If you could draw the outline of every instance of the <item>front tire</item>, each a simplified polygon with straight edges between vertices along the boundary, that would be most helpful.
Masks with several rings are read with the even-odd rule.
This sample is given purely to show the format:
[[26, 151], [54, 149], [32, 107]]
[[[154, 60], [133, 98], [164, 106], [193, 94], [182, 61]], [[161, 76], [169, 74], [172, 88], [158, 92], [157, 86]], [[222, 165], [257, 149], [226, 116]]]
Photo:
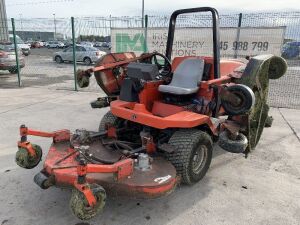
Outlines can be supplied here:
[[176, 150], [172, 153], [166, 153], [166, 158], [173, 164], [176, 169], [178, 175], [181, 176], [181, 183], [191, 185], [201, 180], [205, 175], [210, 165], [212, 157], [213, 144], [212, 139], [208, 134], [203, 131], [198, 130], [194, 129], [183, 129], [175, 132], [169, 140], [169, 144], [173, 145]]
[[219, 135], [219, 139], [218, 143], [220, 147], [226, 151], [233, 153], [244, 153], [248, 145], [248, 140], [246, 136], [240, 132], [237, 136], [235, 140], [233, 140], [231, 139], [228, 131], [226, 130], [224, 131], [222, 131]]
[[40, 146], [33, 144], [32, 143], [32, 147], [35, 152], [36, 156], [34, 157], [30, 156], [28, 152], [25, 148], [19, 148], [15, 156], [15, 160], [18, 166], [19, 166], [26, 169], [31, 169], [37, 166], [41, 160], [42, 156], [42, 150]]
[[99, 127], [99, 132], [102, 132], [106, 130], [106, 124], [110, 124], [114, 125], [116, 122], [118, 118], [114, 115], [113, 115], [111, 111], [108, 111], [103, 117], [101, 120]]
[[88, 205], [88, 203], [83, 193], [78, 190], [75, 188], [73, 189], [72, 194], [70, 201], [70, 207], [74, 215], [78, 218], [82, 220], [89, 220], [94, 217], [103, 210], [106, 200], [106, 193], [105, 191], [100, 185], [96, 184], [91, 184], [90, 187], [96, 199], [96, 205], [92, 207]]

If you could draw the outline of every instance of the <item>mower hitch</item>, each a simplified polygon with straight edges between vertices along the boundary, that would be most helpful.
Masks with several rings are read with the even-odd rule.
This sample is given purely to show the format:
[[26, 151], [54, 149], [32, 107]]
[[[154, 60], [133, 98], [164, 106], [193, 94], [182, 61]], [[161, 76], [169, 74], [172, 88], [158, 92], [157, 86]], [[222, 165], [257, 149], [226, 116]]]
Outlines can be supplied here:
[[35, 130], [30, 129], [24, 125], [21, 125], [20, 128], [21, 142], [26, 142], [27, 140], [27, 136], [29, 135], [33, 136], [46, 137], [53, 138], [53, 142], [55, 143], [57, 142], [66, 141], [70, 139], [70, 131], [65, 129], [66, 130], [60, 130], [52, 132], [46, 132]]

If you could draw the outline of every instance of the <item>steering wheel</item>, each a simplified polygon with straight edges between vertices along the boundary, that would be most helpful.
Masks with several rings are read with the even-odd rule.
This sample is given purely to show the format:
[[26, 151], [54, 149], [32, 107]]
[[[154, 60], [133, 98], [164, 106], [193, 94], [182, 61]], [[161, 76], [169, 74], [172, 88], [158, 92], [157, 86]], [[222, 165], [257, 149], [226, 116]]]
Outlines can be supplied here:
[[[157, 65], [159, 72], [159, 76], [165, 77], [169, 77], [171, 75], [172, 69], [171, 63], [169, 59], [164, 55], [160, 53], [156, 52], [154, 52], [154, 53], [151, 57], [150, 61], [156, 65]], [[164, 62], [162, 65], [159, 61], [161, 60], [158, 60], [158, 56], [163, 59], [163, 63]]]

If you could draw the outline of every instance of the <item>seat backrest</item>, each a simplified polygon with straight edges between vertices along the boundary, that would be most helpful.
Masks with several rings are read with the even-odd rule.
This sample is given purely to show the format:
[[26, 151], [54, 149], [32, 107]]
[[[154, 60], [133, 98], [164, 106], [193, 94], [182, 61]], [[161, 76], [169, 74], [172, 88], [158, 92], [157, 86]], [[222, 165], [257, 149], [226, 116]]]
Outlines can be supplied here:
[[203, 59], [193, 58], [187, 58], [180, 63], [174, 72], [172, 80], [170, 84], [172, 86], [187, 88], [194, 88], [198, 86], [198, 84], [202, 79], [204, 68], [204, 61]]

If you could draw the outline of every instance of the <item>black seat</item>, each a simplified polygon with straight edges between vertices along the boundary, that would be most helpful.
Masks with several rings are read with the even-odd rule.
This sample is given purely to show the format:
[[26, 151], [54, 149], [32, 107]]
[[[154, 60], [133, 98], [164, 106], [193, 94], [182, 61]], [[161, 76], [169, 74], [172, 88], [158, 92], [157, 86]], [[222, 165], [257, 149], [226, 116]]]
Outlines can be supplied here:
[[203, 59], [193, 58], [189, 58], [184, 60], [183, 60], [176, 69], [173, 74], [173, 77], [171, 83], [167, 85], [160, 85], [159, 87], [159, 91], [165, 93], [177, 95], [188, 95], [196, 93], [199, 89], [198, 83], [202, 80], [204, 68], [204, 64], [205, 64]]

